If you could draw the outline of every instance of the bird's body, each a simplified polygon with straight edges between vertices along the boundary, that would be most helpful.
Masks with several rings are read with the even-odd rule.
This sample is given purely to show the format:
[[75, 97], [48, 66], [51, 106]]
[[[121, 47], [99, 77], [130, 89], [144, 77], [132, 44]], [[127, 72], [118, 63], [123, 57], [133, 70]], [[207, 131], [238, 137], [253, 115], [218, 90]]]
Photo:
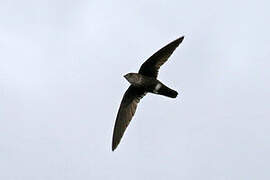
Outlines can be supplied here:
[[158, 94], [174, 98], [176, 97], [178, 93], [175, 91], [169, 88], [155, 78], [142, 75], [138, 73], [128, 73], [128, 74], [124, 76], [130, 83], [132, 85], [143, 90], [147, 93], [149, 92], [151, 93]]
[[145, 61], [142, 65], [138, 73], [129, 73], [124, 76], [129, 82], [131, 84], [125, 93], [121, 102], [116, 119], [113, 133], [112, 148], [113, 151], [118, 145], [137, 108], [137, 105], [142, 97], [143, 97], [148, 93], [152, 93], [162, 95], [169, 97], [174, 98], [178, 95], [177, 91], [173, 90], [166, 86], [157, 79], [158, 71], [161, 65], [165, 63], [173, 52], [179, 45], [183, 41], [184, 37], [182, 37], [175, 40], [164, 47], [158, 51]]

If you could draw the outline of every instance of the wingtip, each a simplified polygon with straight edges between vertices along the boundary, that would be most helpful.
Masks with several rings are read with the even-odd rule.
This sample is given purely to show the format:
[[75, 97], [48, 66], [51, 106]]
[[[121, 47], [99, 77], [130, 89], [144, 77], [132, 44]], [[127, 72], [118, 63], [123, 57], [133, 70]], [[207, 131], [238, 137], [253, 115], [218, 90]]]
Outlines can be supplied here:
[[113, 151], [117, 148], [118, 144], [113, 143], [112, 146], [112, 151]]
[[184, 40], [184, 36], [182, 36], [176, 40], [180, 41], [178, 42], [180, 43]]

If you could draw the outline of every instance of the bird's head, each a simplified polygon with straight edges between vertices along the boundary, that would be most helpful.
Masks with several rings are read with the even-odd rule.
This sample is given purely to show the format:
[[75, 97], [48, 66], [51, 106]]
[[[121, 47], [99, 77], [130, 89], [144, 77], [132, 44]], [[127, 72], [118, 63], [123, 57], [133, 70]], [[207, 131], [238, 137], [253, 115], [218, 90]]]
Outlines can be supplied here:
[[140, 79], [140, 78], [137, 73], [129, 73], [123, 76], [127, 79], [128, 82], [135, 85], [135, 84], [139, 83]]

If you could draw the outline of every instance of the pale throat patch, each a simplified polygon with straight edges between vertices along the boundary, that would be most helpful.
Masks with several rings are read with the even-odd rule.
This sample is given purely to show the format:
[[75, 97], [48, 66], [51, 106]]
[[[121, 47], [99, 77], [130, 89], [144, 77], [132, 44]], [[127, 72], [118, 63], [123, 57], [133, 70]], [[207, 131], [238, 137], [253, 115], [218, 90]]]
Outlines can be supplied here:
[[152, 92], [157, 93], [158, 93], [158, 91], [161, 87], [162, 86], [159, 82], [155, 87], [154, 91]]

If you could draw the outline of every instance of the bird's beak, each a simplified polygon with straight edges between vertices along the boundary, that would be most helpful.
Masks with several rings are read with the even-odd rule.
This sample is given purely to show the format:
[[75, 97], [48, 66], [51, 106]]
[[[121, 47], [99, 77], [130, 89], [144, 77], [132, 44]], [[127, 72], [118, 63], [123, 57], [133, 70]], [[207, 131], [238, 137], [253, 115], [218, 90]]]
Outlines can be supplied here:
[[127, 79], [127, 74], [123, 76], [123, 77]]

